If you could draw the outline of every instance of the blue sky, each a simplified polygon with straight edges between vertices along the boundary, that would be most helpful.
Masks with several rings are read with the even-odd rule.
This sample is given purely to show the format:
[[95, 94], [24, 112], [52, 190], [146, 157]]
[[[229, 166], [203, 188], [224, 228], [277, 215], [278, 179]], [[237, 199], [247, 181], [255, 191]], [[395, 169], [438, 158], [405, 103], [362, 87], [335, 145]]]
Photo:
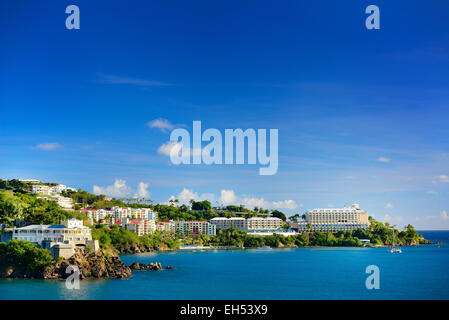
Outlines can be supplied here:
[[[449, 229], [449, 38], [449, 3], [445, 1], [318, 1], [130, 1], [126, 2], [94, 1], [57, 2], [51, 1], [13, 1], [0, 3], [0, 178], [36, 178], [45, 181], [57, 181], [74, 187], [130, 196], [147, 191], [154, 201], [165, 202], [171, 197], [234, 201], [253, 206], [259, 204], [292, 214], [316, 207], [341, 206], [357, 203], [375, 217], [402, 226], [409, 222], [421, 229]], [[254, 128], [279, 129], [279, 170], [275, 176], [258, 176], [259, 165], [209, 166], [203, 165], [175, 166], [157, 149], [169, 140], [169, 132], [147, 126], [154, 119], [165, 119], [175, 126], [191, 128], [193, 120], [201, 120], [204, 128]], [[381, 15], [381, 30], [366, 30], [365, 25], [365, 7], [371, 4], [379, 5]], [[65, 6], [78, 4], [81, 15], [81, 30], [66, 30]]]

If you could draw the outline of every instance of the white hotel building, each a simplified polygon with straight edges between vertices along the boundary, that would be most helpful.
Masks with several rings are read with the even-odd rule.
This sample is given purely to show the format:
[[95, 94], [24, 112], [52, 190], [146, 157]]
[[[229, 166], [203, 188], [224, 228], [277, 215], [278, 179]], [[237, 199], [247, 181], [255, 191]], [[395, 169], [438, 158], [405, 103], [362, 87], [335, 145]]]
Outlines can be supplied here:
[[112, 218], [116, 221], [122, 221], [123, 219], [127, 219], [131, 220], [140, 219], [157, 220], [157, 213], [149, 208], [141, 208], [119, 207], [115, 207], [107, 209], [85, 209], [79, 210], [86, 215], [91, 219], [92, 223], [96, 223], [106, 219]]
[[67, 258], [71, 257], [75, 252], [75, 248], [79, 246], [85, 247], [89, 247], [95, 251], [99, 249], [99, 244], [98, 240], [92, 240], [91, 231], [89, 227], [83, 226], [83, 221], [71, 218], [70, 219], [64, 220], [62, 225], [32, 225], [20, 228], [13, 228], [12, 233], [11, 240], [22, 240], [36, 243], [40, 248], [48, 249], [54, 258], [62, 257]]
[[71, 218], [70, 219], [64, 220], [62, 225], [31, 225], [20, 228], [14, 228], [12, 231], [12, 240], [23, 240], [35, 243], [41, 245], [45, 241], [64, 243], [85, 244], [87, 241], [92, 240], [91, 231], [89, 227], [83, 226], [83, 221]]
[[278, 230], [282, 228], [283, 221], [281, 219], [273, 217], [266, 218], [256, 217], [248, 218], [248, 219], [236, 217], [229, 218], [221, 217], [213, 218], [210, 222], [216, 226], [217, 230], [225, 230], [231, 228], [236, 228], [242, 230], [252, 231], [257, 230], [265, 230], [267, 231]]
[[305, 222], [299, 222], [297, 225], [298, 231], [304, 231], [308, 230], [310, 224], [312, 231], [346, 231], [360, 229], [369, 229], [369, 224], [368, 213], [360, 208], [358, 204], [354, 204], [350, 207], [338, 208], [320, 208], [307, 211], [305, 215]]

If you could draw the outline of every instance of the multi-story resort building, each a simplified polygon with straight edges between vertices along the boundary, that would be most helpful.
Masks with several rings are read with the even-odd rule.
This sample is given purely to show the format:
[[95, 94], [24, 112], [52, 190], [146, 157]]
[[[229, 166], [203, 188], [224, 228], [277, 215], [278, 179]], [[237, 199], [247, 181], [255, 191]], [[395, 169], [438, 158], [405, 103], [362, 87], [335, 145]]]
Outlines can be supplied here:
[[37, 197], [48, 201], [56, 201], [61, 208], [66, 209], [72, 209], [73, 207], [73, 199], [72, 199], [68, 197], [64, 197], [57, 195], [52, 195], [54, 196]]
[[125, 218], [132, 219], [143, 219], [156, 220], [157, 218], [157, 213], [151, 209], [147, 208], [142, 208], [120, 207], [113, 207], [112, 210], [114, 211], [115, 219], [117, 220], [121, 220]]
[[25, 227], [13, 229], [11, 239], [14, 240], [23, 240], [35, 243], [39, 246], [50, 250], [54, 256], [59, 256], [68, 257], [72, 255], [76, 246], [91, 246], [96, 250], [98, 247], [98, 241], [93, 241], [90, 228], [83, 226], [83, 221], [71, 218], [70, 219], [64, 220], [62, 225], [30, 225]]
[[159, 221], [156, 227], [158, 231], [174, 233], [178, 233], [182, 235], [198, 236], [200, 234], [212, 236], [216, 235], [216, 230], [217, 230], [215, 225], [206, 221]]
[[107, 220], [111, 221], [111, 217], [116, 221], [121, 221], [124, 219], [134, 220], [135, 219], [140, 219], [157, 220], [157, 213], [152, 210], [148, 208], [131, 208], [127, 207], [123, 208], [119, 207], [112, 207], [114, 208], [102, 209], [85, 209], [79, 210], [90, 218], [92, 223], [97, 223]]
[[120, 225], [126, 229], [133, 232], [137, 233], [138, 236], [140, 236], [153, 233], [156, 229], [156, 227], [155, 220], [149, 219], [134, 219], [130, 220], [127, 218], [125, 218], [120, 221], [116, 223], [116, 224]]
[[235, 217], [231, 218], [218, 217], [214, 218], [209, 221], [216, 226], [217, 230], [225, 230], [231, 228], [237, 228], [237, 229], [250, 231], [257, 230], [265, 230], [267, 231], [278, 230], [282, 228], [282, 220], [278, 218], [273, 217], [265, 218], [257, 217], [247, 218], [249, 219]]
[[32, 187], [32, 192], [37, 194], [46, 195], [52, 195], [52, 187], [51, 187], [47, 185], [39, 184], [33, 184]]
[[346, 231], [360, 229], [369, 229], [369, 224], [368, 213], [360, 208], [358, 204], [354, 204], [350, 207], [338, 208], [329, 208], [308, 210], [305, 215], [305, 221], [296, 223], [296, 226], [291, 225], [299, 231], [326, 231], [324, 232]]
[[279, 218], [273, 217], [265, 218], [257, 217], [254, 217], [246, 219], [246, 228], [244, 229], [251, 230], [277, 230], [282, 228], [283, 221]]
[[176, 231], [184, 235], [197, 236], [201, 234], [212, 236], [216, 235], [216, 226], [206, 221], [176, 221]]
[[217, 230], [224, 230], [232, 228], [242, 229], [246, 229], [246, 218], [236, 217], [227, 218], [223, 217], [217, 217], [212, 219], [211, 218], [210, 222], [215, 225]]
[[56, 195], [61, 193], [64, 191], [76, 191], [76, 189], [68, 187], [65, 185], [59, 184], [55, 186], [51, 186], [38, 183], [40, 184], [33, 184], [32, 187], [32, 192], [37, 194], [46, 195]]
[[75, 190], [64, 185], [59, 184], [55, 186], [50, 186], [43, 184], [32, 184], [32, 192], [39, 195], [43, 195], [39, 198], [49, 201], [56, 201], [61, 208], [66, 209], [73, 209], [73, 201], [72, 198], [60, 196], [61, 192], [69, 190]]
[[90, 218], [91, 223], [100, 223], [105, 220], [111, 220], [111, 217], [114, 224], [115, 220], [115, 211], [110, 209], [81, 209], [80, 211]]
[[157, 231], [172, 233], [176, 232], [176, 222], [172, 221], [159, 221], [156, 227]]

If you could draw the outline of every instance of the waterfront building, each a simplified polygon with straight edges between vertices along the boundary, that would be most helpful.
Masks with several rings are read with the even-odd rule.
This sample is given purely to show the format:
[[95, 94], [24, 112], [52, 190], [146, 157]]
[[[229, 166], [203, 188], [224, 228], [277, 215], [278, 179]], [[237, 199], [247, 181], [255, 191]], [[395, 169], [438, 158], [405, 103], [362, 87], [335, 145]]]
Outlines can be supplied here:
[[251, 230], [274, 230], [281, 229], [282, 227], [282, 223], [283, 223], [282, 219], [273, 217], [265, 218], [257, 217], [254, 217], [246, 219], [246, 228], [244, 229]]
[[197, 236], [201, 234], [206, 235], [212, 236], [216, 235], [216, 226], [206, 221], [176, 221], [176, 231], [184, 235]]
[[241, 217], [233, 217], [229, 218], [221, 217], [218, 217], [211, 219], [210, 222], [215, 225], [217, 230], [224, 230], [232, 228], [242, 229], [246, 229], [246, 219]]
[[350, 207], [338, 208], [328, 208], [308, 210], [305, 215], [305, 221], [295, 223], [291, 223], [291, 227], [298, 230], [299, 232], [306, 231], [319, 231], [326, 232], [347, 231], [359, 229], [369, 229], [369, 224], [368, 213], [360, 208], [358, 204], [354, 204]]
[[159, 221], [157, 224], [157, 230], [160, 231], [175, 233], [179, 233], [181, 235], [197, 236], [201, 234], [205, 235], [212, 236], [216, 235], [216, 230], [217, 230], [215, 225], [206, 221]]
[[282, 228], [283, 221], [281, 219], [273, 217], [266, 218], [256, 217], [249, 218], [247, 219], [238, 217], [228, 218], [221, 217], [217, 217], [210, 220], [212, 224], [216, 225], [217, 230], [224, 230], [232, 228], [236, 228], [242, 230], [278, 230]]
[[31, 225], [20, 228], [13, 228], [11, 236], [11, 240], [23, 240], [35, 243], [40, 247], [47, 249], [56, 257], [62, 256], [66, 258], [72, 255], [76, 246], [91, 246], [94, 250], [98, 250], [98, 241], [93, 241], [90, 228], [83, 226], [83, 221], [71, 218], [70, 218], [63, 221], [62, 225]]
[[92, 240], [90, 228], [83, 226], [83, 221], [71, 218], [63, 221], [62, 225], [31, 225], [19, 228], [13, 228], [12, 233], [12, 240], [25, 240], [41, 245], [43, 241], [66, 242], [64, 241], [72, 242], [76, 244], [84, 244], [86, 240]]

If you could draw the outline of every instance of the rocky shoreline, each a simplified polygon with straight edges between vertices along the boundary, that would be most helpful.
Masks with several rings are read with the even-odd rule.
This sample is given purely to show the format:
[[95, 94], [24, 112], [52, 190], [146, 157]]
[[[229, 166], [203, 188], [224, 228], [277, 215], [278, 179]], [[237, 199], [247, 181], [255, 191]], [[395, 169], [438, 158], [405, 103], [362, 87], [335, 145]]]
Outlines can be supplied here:
[[[221, 249], [254, 249], [258, 247], [244, 247], [243, 245], [231, 246], [211, 246], [205, 247], [177, 248], [170, 248], [166, 247], [156, 248], [147, 248], [138, 244], [125, 250], [117, 250], [121, 254], [137, 254], [155, 252], [173, 251], [196, 250]], [[278, 246], [272, 248], [299, 248], [322, 247], [339, 247], [337, 246], [318, 246], [312, 245], [304, 246], [300, 246], [293, 244], [285, 244], [279, 243]], [[428, 240], [422, 240], [420, 241], [413, 241], [409, 243], [405, 244], [397, 245], [402, 247], [415, 246], [437, 244], [443, 244], [441, 243], [433, 243]], [[368, 244], [363, 247], [379, 248], [377, 247], [391, 247], [391, 245], [378, 245]]]
[[[82, 248], [77, 248], [75, 253], [71, 258], [56, 261], [51, 265], [46, 267], [41, 270], [35, 270], [31, 273], [27, 272], [22, 272], [20, 268], [10, 265], [0, 266], [0, 278], [28, 278], [54, 280], [62, 280], [66, 279], [73, 273], [73, 269], [66, 269], [70, 266], [76, 266], [79, 273], [80, 280], [87, 279], [124, 279], [132, 276], [132, 270], [139, 270], [158, 271], [163, 269], [162, 265], [158, 262], [146, 264], [142, 264], [135, 262], [128, 266], [121, 261], [119, 256], [111, 252], [105, 253], [101, 250], [94, 252], [87, 252]], [[171, 266], [165, 269], [173, 269]]]

